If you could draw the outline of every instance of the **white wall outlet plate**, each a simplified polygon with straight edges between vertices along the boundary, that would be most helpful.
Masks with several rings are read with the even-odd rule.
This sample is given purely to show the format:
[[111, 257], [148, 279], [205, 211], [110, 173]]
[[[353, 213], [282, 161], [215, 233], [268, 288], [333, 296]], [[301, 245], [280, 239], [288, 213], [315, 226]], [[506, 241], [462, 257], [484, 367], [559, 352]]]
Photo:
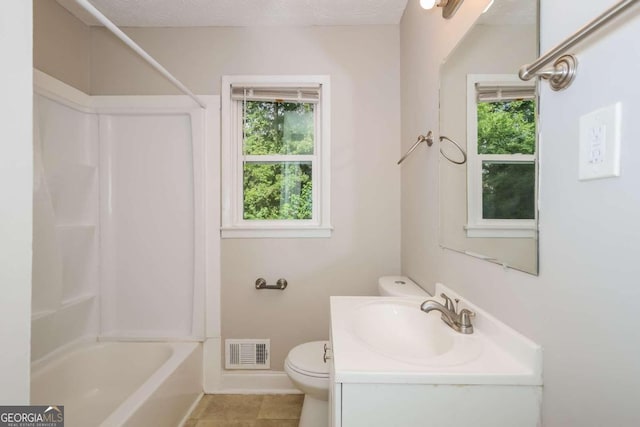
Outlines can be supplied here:
[[580, 141], [579, 164], [579, 180], [588, 180], [620, 176], [620, 149], [622, 106], [620, 102], [584, 115], [580, 119]]

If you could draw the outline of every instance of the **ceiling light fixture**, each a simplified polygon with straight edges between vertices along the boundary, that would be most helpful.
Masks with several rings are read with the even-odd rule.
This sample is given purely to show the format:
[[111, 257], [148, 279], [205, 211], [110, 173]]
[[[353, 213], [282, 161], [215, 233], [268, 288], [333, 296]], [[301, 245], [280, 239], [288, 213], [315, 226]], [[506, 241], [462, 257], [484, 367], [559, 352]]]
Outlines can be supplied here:
[[445, 19], [451, 19], [463, 2], [465, 0], [420, 0], [420, 6], [424, 9], [431, 9], [435, 6], [443, 8], [442, 15]]

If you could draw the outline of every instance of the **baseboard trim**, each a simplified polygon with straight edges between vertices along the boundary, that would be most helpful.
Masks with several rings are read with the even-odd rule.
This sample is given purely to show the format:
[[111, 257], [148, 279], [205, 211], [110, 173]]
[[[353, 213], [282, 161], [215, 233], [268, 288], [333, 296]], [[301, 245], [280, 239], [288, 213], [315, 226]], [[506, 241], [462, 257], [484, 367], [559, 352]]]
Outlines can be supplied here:
[[221, 388], [212, 392], [211, 394], [301, 394], [301, 392], [293, 385], [288, 376], [284, 371], [267, 371], [263, 372], [247, 371], [239, 371], [235, 372], [229, 371], [223, 371], [221, 378]]

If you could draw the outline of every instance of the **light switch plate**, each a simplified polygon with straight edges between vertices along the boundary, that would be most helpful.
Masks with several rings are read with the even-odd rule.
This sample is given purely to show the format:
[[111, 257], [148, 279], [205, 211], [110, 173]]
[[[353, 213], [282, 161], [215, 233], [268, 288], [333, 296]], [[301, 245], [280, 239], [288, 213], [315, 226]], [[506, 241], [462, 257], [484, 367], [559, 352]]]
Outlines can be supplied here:
[[621, 102], [583, 115], [580, 119], [580, 141], [579, 164], [579, 180], [588, 180], [620, 176], [620, 143], [622, 108]]

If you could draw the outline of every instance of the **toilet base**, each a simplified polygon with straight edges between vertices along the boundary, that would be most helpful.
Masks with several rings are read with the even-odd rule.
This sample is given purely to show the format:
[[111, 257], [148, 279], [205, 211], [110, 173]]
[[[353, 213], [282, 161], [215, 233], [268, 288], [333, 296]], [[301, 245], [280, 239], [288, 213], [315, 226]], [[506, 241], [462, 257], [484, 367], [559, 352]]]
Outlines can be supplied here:
[[315, 398], [309, 395], [305, 395], [299, 423], [299, 427], [328, 427], [328, 401]]

